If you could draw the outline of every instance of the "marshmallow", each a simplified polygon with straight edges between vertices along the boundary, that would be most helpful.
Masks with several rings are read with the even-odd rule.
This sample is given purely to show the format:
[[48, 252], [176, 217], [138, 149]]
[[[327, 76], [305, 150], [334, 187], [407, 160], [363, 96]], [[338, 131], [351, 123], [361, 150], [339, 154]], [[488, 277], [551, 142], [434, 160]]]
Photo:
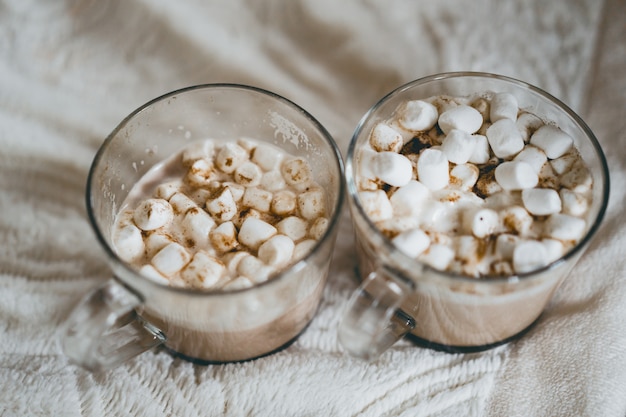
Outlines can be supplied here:
[[311, 226], [309, 230], [309, 236], [316, 240], [320, 240], [323, 236], [327, 229], [329, 224], [329, 220], [324, 217], [318, 217]]
[[482, 251], [482, 245], [480, 241], [473, 236], [466, 235], [457, 236], [454, 240], [454, 245], [456, 249], [456, 258], [466, 263], [475, 264], [480, 260]]
[[238, 236], [239, 242], [254, 250], [258, 249], [259, 246], [273, 236], [277, 234], [277, 228], [262, 220], [251, 217], [245, 220], [242, 224]]
[[181, 276], [192, 288], [202, 288], [207, 289], [215, 286], [220, 280], [226, 268], [221, 261], [201, 251], [195, 253], [191, 261], [181, 272]]
[[197, 160], [202, 159], [211, 160], [213, 157], [214, 149], [213, 142], [209, 140], [201, 140], [187, 145], [182, 153], [181, 159], [184, 166], [189, 167]]
[[376, 223], [377, 228], [385, 235], [390, 236], [394, 236], [398, 234], [409, 230], [418, 228], [420, 226], [420, 222], [418, 218], [413, 216], [409, 217], [398, 217], [394, 215], [394, 217]]
[[386, 193], [382, 190], [377, 190], [375, 191], [362, 191], [358, 193], [361, 204], [368, 217], [374, 222], [390, 219], [393, 215], [393, 209]]
[[231, 280], [220, 288], [223, 290], [228, 291], [233, 291], [245, 289], [254, 286], [253, 282], [245, 276], [239, 276]]
[[175, 193], [180, 192], [183, 187], [183, 183], [178, 180], [174, 180], [176, 181], [171, 181], [163, 183], [156, 187], [155, 193], [155, 197], [167, 200], [169, 200]]
[[546, 221], [544, 225], [544, 232], [546, 236], [563, 241], [576, 241], [582, 238], [584, 234], [586, 226], [585, 220], [572, 216], [564, 214], [552, 214]]
[[410, 131], [422, 131], [431, 129], [435, 124], [439, 116], [437, 109], [433, 104], [420, 100], [412, 100], [404, 103], [398, 110], [399, 115], [398, 120], [402, 127]]
[[547, 157], [541, 149], [531, 145], [527, 146], [513, 158], [513, 161], [524, 162], [528, 163], [538, 174], [541, 172], [543, 165], [547, 162]]
[[182, 231], [188, 246], [194, 247], [195, 246], [206, 246], [209, 241], [209, 233], [215, 226], [215, 222], [210, 215], [200, 208], [189, 209], [184, 216], [181, 222]]
[[427, 264], [436, 269], [441, 270], [445, 270], [453, 259], [454, 259], [455, 253], [451, 248], [445, 245], [439, 244], [432, 244], [419, 257], [419, 260]]
[[412, 165], [408, 158], [400, 154], [392, 152], [380, 152], [371, 159], [372, 166], [371, 170], [375, 177], [383, 182], [393, 186], [400, 187], [406, 184], [411, 180], [413, 173]]
[[422, 183], [414, 180], [411, 180], [405, 185], [397, 189], [392, 195], [389, 200], [393, 209], [394, 216], [417, 216], [421, 210], [425, 202], [429, 197], [430, 193], [429, 189]]
[[285, 266], [291, 259], [295, 245], [293, 241], [287, 236], [278, 234], [269, 239], [260, 246], [258, 250], [258, 258], [268, 265], [277, 266]]
[[373, 149], [378, 152], [400, 152], [403, 145], [403, 137], [393, 128], [383, 123], [378, 123], [372, 131], [369, 141]]
[[134, 225], [128, 224], [118, 229], [117, 229], [113, 237], [114, 244], [117, 252], [121, 259], [127, 262], [132, 262], [138, 259], [144, 255], [145, 248], [141, 230]]
[[562, 257], [564, 253], [564, 246], [562, 242], [558, 240], [552, 239], [544, 239], [540, 241], [546, 249], [548, 263], [554, 262]]
[[589, 170], [582, 159], [575, 162], [572, 166], [569, 171], [560, 177], [560, 181], [563, 186], [573, 191], [580, 193], [585, 193], [592, 187], [593, 181], [591, 174]]
[[568, 189], [561, 189], [559, 192], [560, 197], [562, 206], [562, 213], [574, 216], [579, 217], [583, 216], [587, 211], [589, 206], [587, 198], [583, 195], [577, 193]]
[[438, 190], [443, 188], [448, 185], [449, 179], [449, 162], [442, 151], [430, 148], [424, 150], [420, 155], [417, 164], [418, 180], [431, 190]]
[[449, 161], [459, 165], [468, 162], [473, 153], [478, 140], [472, 135], [459, 129], [452, 129], [446, 136], [441, 145], [441, 150]]
[[243, 185], [232, 182], [224, 182], [223, 185], [229, 189], [235, 202], [240, 202], [243, 197], [244, 193], [246, 189]]
[[277, 223], [276, 226], [278, 233], [285, 235], [292, 239], [294, 241], [298, 241], [305, 237], [307, 232], [307, 222], [299, 217], [292, 216], [284, 219]]
[[296, 208], [296, 195], [292, 192], [288, 190], [282, 190], [275, 193], [274, 194], [271, 201], [271, 206], [270, 208], [272, 213], [277, 215], [282, 216], [288, 215], [294, 213]]
[[549, 188], [553, 189], [560, 188], [560, 180], [552, 168], [551, 164], [548, 163], [543, 165], [539, 173], [538, 178], [538, 186], [542, 188]]
[[273, 192], [286, 188], [286, 184], [280, 171], [276, 170], [268, 172], [264, 174], [261, 180], [260, 186], [264, 189]]
[[298, 194], [297, 199], [298, 211], [301, 216], [307, 220], [311, 220], [324, 215], [326, 210], [325, 192], [322, 189], [317, 188]]
[[528, 143], [533, 133], [540, 127], [544, 125], [544, 122], [538, 117], [531, 113], [524, 112], [519, 115], [516, 121], [516, 125], [525, 143]]
[[243, 205], [244, 206], [252, 208], [260, 212], [265, 213], [269, 212], [273, 197], [273, 195], [271, 192], [255, 187], [250, 187], [245, 189], [242, 201]]
[[513, 255], [513, 266], [516, 273], [526, 273], [546, 266], [549, 262], [548, 254], [545, 246], [541, 243], [537, 241], [532, 240], [530, 241], [525, 241], [518, 244], [515, 248]]
[[515, 96], [509, 93], [496, 93], [491, 100], [490, 115], [491, 123], [501, 119], [509, 119], [516, 122], [518, 110], [518, 102]]
[[553, 169], [556, 174], [561, 175], [567, 172], [580, 157], [577, 152], [570, 152], [561, 156], [561, 157], [550, 160], [550, 163]]
[[190, 209], [198, 207], [197, 204], [183, 193], [181, 192], [176, 192], [170, 197], [169, 202], [173, 209], [174, 213], [178, 214], [182, 214], [186, 213]]
[[190, 260], [191, 256], [183, 246], [175, 242], [172, 242], [159, 251], [151, 260], [152, 265], [162, 274], [169, 277], [177, 273], [184, 268]]
[[141, 267], [139, 271], [140, 275], [151, 280], [152, 281], [162, 285], [169, 285], [170, 282], [168, 278], [164, 276], [160, 273], [150, 264], [146, 264]]
[[484, 168], [482, 173], [479, 177], [476, 183], [474, 188], [478, 196], [483, 198], [497, 194], [501, 193], [503, 189], [497, 181], [495, 177], [495, 167], [491, 165]]
[[509, 261], [499, 260], [501, 261], [495, 261], [491, 263], [490, 268], [490, 274], [500, 276], [510, 276], [514, 274], [513, 267]]
[[492, 124], [487, 130], [486, 133], [487, 138], [493, 152], [497, 157], [507, 159], [512, 157], [524, 148], [524, 142], [515, 122], [509, 119], [500, 119]]
[[257, 146], [257, 141], [253, 139], [242, 137], [237, 140], [237, 145], [238, 145], [245, 150], [250, 154]]
[[167, 225], [173, 220], [174, 212], [172, 207], [169, 202], [163, 199], [157, 199], [151, 198], [140, 203], [133, 213], [133, 219], [136, 225], [141, 229], [145, 231], [148, 231], [157, 229]]
[[522, 192], [522, 200], [527, 211], [534, 215], [542, 216], [557, 213], [561, 211], [561, 200], [557, 191], [553, 189], [537, 188], [525, 189]]
[[471, 136], [473, 136], [474, 144], [474, 148], [472, 153], [468, 161], [475, 164], [484, 164], [488, 162], [490, 158], [490, 146], [487, 137], [483, 135], [479, 134], [475, 134]]
[[215, 158], [215, 165], [223, 172], [228, 174], [232, 173], [243, 163], [248, 160], [248, 152], [243, 148], [237, 144], [231, 142], [224, 144], [218, 152]]
[[311, 239], [307, 239], [300, 242], [295, 246], [293, 253], [293, 260], [296, 261], [300, 260], [307, 256], [311, 252], [315, 246], [317, 242]]
[[192, 186], [197, 187], [203, 187], [209, 184], [211, 181], [215, 180], [214, 169], [212, 164], [209, 160], [203, 159], [198, 159], [192, 163], [192, 164], [189, 168], [185, 177], [185, 181]]
[[251, 160], [255, 163], [262, 169], [265, 171], [272, 171], [278, 169], [283, 158], [283, 154], [274, 147], [262, 144], [259, 144], [252, 152]]
[[430, 243], [428, 235], [419, 229], [414, 229], [401, 233], [392, 239], [392, 243], [401, 251], [408, 256], [415, 258], [427, 249]]
[[246, 219], [251, 218], [261, 219], [262, 217], [260, 212], [252, 208], [247, 207], [241, 210], [235, 215], [231, 221], [233, 222], [238, 230]]
[[463, 221], [464, 229], [471, 232], [475, 237], [483, 238], [495, 233], [500, 227], [500, 219], [498, 213], [494, 210], [483, 208], [485, 209], [471, 210], [465, 210], [463, 213]]
[[530, 139], [530, 143], [544, 150], [548, 158], [552, 159], [559, 158], [572, 148], [573, 139], [566, 133], [554, 126], [550, 125], [546, 125], [541, 127], [534, 132]]
[[[504, 162], [497, 166], [495, 170], [495, 179], [502, 188], [506, 190], [520, 190], [535, 187], [538, 183], [538, 175], [529, 163], [518, 161], [510, 161], [508, 162]], [[504, 121], [508, 119], [500, 119]]]
[[520, 241], [520, 238], [517, 236], [509, 234], [501, 234], [496, 238], [495, 247], [495, 254], [498, 258], [506, 260], [512, 260], [515, 248]]
[[356, 159], [358, 164], [358, 172], [360, 176], [369, 179], [375, 179], [376, 177], [373, 169], [374, 165], [373, 160], [378, 154], [378, 152], [364, 145], [358, 152]]
[[159, 231], [154, 231], [149, 233], [147, 237], [144, 240], [145, 248], [145, 252], [148, 258], [152, 258], [155, 254], [170, 243], [174, 242], [174, 238], [169, 234]]
[[211, 196], [212, 192], [208, 189], [202, 188], [196, 188], [188, 191], [188, 197], [197, 205], [201, 207], [205, 204], [207, 199]]
[[522, 205], [521, 195], [518, 193], [513, 193], [505, 191], [500, 192], [496, 193], [489, 196], [484, 200], [484, 207], [489, 208], [496, 210], [497, 211], [509, 207], [509, 206]]
[[230, 220], [237, 214], [237, 206], [235, 202], [231, 191], [229, 187], [223, 187], [215, 193], [214, 198], [209, 198], [206, 203], [206, 208], [212, 216], [222, 222]]
[[439, 127], [446, 135], [453, 129], [458, 129], [471, 134], [479, 130], [479, 129], [483, 123], [482, 115], [475, 108], [465, 105], [462, 105], [453, 107], [445, 111], [439, 116], [438, 121]]
[[310, 165], [304, 158], [297, 157], [296, 157], [283, 161], [281, 168], [281, 173], [286, 183], [293, 186], [298, 185], [305, 184], [311, 181], [312, 177]]
[[237, 272], [242, 275], [248, 278], [252, 282], [256, 284], [261, 283], [267, 281], [270, 276], [274, 271], [273, 268], [265, 264], [259, 259], [251, 255], [242, 258], [239, 263], [237, 268]]
[[489, 101], [482, 97], [478, 97], [475, 101], [471, 103], [471, 106], [477, 110], [481, 115], [483, 119], [484, 120], [488, 120], [490, 115], [490, 107], [491, 105]]
[[527, 212], [525, 208], [518, 206], [511, 206], [501, 210], [500, 215], [501, 221], [506, 229], [516, 233], [521, 236], [528, 236], [532, 231], [534, 221], [531, 215]]
[[259, 185], [261, 182], [263, 174], [261, 168], [253, 162], [249, 161], [244, 161], [235, 171], [233, 177], [236, 183], [249, 187], [253, 187]]
[[239, 262], [245, 257], [249, 255], [249, 253], [245, 251], [237, 251], [233, 252], [226, 253], [221, 257], [222, 261], [225, 265], [228, 272], [230, 276], [237, 276], [237, 270]]
[[237, 238], [237, 232], [234, 224], [230, 221], [226, 221], [215, 228], [209, 233], [209, 238], [212, 245], [217, 251], [222, 252], [227, 252], [237, 247], [238, 243]]
[[460, 165], [456, 165], [450, 172], [450, 183], [455, 186], [463, 190], [471, 190], [476, 183], [478, 179], [479, 175], [479, 168], [472, 164], [462, 164]]

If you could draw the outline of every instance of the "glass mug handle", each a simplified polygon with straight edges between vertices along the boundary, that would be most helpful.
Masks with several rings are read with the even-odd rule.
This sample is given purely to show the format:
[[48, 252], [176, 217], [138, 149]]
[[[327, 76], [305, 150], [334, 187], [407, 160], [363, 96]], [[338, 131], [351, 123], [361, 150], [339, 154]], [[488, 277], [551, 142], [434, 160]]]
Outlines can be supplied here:
[[102, 285], [91, 292], [80, 301], [63, 324], [60, 333], [60, 345], [66, 356], [75, 363], [93, 371], [112, 368], [131, 358], [157, 346], [165, 342], [166, 337], [160, 330], [137, 315], [134, 309], [143, 303], [137, 296], [114, 279], [110, 279]]
[[345, 349], [353, 356], [372, 361], [409, 332], [415, 328], [415, 320], [399, 308], [411, 290], [407, 285], [377, 270], [369, 274], [356, 291], [352, 294], [338, 329], [338, 338]]

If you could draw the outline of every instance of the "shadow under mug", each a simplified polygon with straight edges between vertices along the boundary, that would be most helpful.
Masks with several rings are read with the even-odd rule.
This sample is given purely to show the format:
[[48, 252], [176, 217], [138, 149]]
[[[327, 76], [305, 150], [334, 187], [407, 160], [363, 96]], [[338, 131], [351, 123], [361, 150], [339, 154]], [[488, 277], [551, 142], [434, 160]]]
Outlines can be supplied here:
[[[339, 339], [348, 352], [354, 356], [371, 359], [376, 357], [405, 335], [418, 345], [448, 352], [474, 352], [488, 349], [519, 337], [537, 320], [560, 283], [569, 273], [598, 229], [608, 204], [609, 186], [608, 168], [600, 145], [585, 122], [562, 102], [538, 88], [511, 78], [485, 73], [458, 72], [434, 75], [411, 82], [391, 92], [372, 107], [361, 120], [352, 138], [347, 155], [346, 170], [349, 203], [356, 239], [359, 275], [362, 279], [360, 287], [353, 293], [339, 327]], [[407, 100], [423, 99], [437, 95], [466, 96], [487, 91], [512, 93], [517, 98], [520, 108], [556, 124], [573, 137], [575, 145], [589, 168], [593, 178], [592, 201], [587, 219], [587, 230], [582, 240], [558, 260], [536, 271], [510, 276], [479, 279], [437, 270], [408, 256], [396, 249], [367, 216], [359, 199], [356, 178], [356, 156], [359, 148], [368, 142], [371, 130], [377, 123], [390, 119], [398, 105]]]
[[[264, 90], [248, 86], [229, 84], [211, 84], [191, 87], [169, 93], [142, 106], [123, 120], [107, 138], [96, 155], [89, 174], [86, 195], [88, 216], [97, 238], [106, 253], [114, 277], [85, 297], [76, 307], [62, 326], [60, 340], [64, 353], [75, 362], [91, 370], [110, 368], [158, 345], [163, 345], [174, 354], [199, 363], [215, 363], [247, 360], [274, 352], [294, 341], [312, 319], [320, 302], [336, 237], [338, 220], [344, 196], [343, 165], [339, 150], [328, 132], [308, 113], [289, 100]], [[245, 289], [213, 292], [165, 286], [145, 278], [117, 255], [112, 245], [111, 232], [117, 215], [134, 184], [149, 170], [193, 141], [207, 138], [226, 140], [249, 138], [281, 148], [285, 153], [305, 158], [310, 164], [315, 181], [326, 190], [329, 227], [307, 256], [261, 283]]]

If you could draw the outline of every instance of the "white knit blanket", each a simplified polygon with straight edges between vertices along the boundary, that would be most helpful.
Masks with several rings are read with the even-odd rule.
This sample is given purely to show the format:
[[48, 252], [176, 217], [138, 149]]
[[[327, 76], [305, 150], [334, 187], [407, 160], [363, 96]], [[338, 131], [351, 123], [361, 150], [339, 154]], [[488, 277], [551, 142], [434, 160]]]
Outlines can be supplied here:
[[[621, 0], [478, 0], [470, 2], [459, 0], [285, 0], [175, 1], [159, 0], [0, 0], [0, 416], [582, 416], [625, 417], [626, 405], [626, 211], [623, 207], [626, 187], [626, 42], [626, 4]], [[78, 298], [111, 275], [85, 216], [84, 193], [87, 171], [99, 144], [123, 117], [143, 103], [173, 89], [200, 83], [227, 82], [248, 84], [274, 91], [300, 104], [328, 128], [345, 154], [351, 134], [362, 114], [389, 90], [421, 76], [449, 70], [480, 70], [512, 76], [542, 87], [577, 110], [594, 130], [607, 155], [612, 175], [611, 200], [603, 228], [536, 326], [520, 340], [480, 354], [454, 355], [426, 350], [403, 341], [370, 364], [344, 355], [336, 339], [336, 325], [350, 292], [355, 289], [352, 233], [347, 210], [343, 218], [329, 280], [319, 314], [295, 344], [275, 355], [239, 364], [197, 366], [160, 351], [148, 352], [111, 371], [93, 374], [69, 364], [56, 344], [56, 330]]]

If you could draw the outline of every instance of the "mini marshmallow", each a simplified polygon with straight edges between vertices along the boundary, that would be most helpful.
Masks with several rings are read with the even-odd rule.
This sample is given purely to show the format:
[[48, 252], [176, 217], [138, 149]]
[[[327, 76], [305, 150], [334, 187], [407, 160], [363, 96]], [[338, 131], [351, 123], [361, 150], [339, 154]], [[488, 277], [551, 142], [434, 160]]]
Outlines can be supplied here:
[[268, 265], [277, 266], [285, 266], [291, 259], [295, 245], [293, 241], [287, 236], [278, 234], [269, 239], [260, 246], [258, 250], [258, 258]]
[[144, 255], [145, 247], [141, 230], [133, 224], [128, 224], [118, 229], [117, 229], [113, 237], [113, 241], [117, 253], [121, 259], [127, 262], [132, 262], [138, 259]]
[[374, 222], [390, 219], [393, 215], [393, 209], [386, 193], [382, 190], [377, 190], [375, 191], [362, 191], [358, 193], [361, 204], [368, 217]]
[[475, 134], [471, 136], [473, 136], [474, 144], [474, 148], [468, 162], [476, 164], [484, 164], [488, 162], [490, 158], [490, 146], [487, 137], [483, 135], [479, 134]]
[[277, 229], [270, 224], [262, 220], [250, 217], [246, 219], [242, 224], [238, 236], [239, 242], [254, 250], [258, 249], [261, 244], [277, 234]]
[[237, 270], [239, 262], [245, 257], [249, 255], [249, 253], [245, 251], [237, 251], [233, 252], [226, 253], [221, 257], [222, 261], [225, 265], [228, 272], [230, 276], [237, 276]]
[[550, 125], [546, 125], [541, 127], [534, 132], [530, 139], [530, 143], [544, 150], [548, 158], [553, 159], [558, 158], [571, 149], [574, 140], [566, 133], [555, 126]]
[[293, 254], [293, 260], [296, 261], [300, 260], [306, 257], [313, 249], [317, 242], [312, 239], [308, 239], [300, 242], [295, 246]]
[[240, 260], [237, 268], [237, 272], [242, 275], [246, 277], [256, 284], [261, 283], [267, 281], [270, 276], [274, 271], [273, 268], [265, 264], [259, 259], [251, 255], [249, 255]]
[[534, 222], [533, 217], [527, 212], [525, 208], [518, 206], [513, 206], [502, 209], [500, 212], [501, 223], [509, 230], [516, 233], [521, 236], [527, 236], [531, 233]]
[[261, 180], [260, 186], [264, 189], [273, 192], [286, 188], [286, 184], [280, 171], [274, 170], [275, 171], [270, 171], [264, 174]]
[[487, 198], [492, 195], [499, 194], [503, 191], [503, 189], [498, 182], [495, 177], [495, 169], [488, 173], [480, 175], [474, 187], [477, 193], [480, 197]]
[[181, 276], [191, 287], [207, 289], [215, 286], [220, 280], [226, 268], [224, 264], [219, 260], [201, 251], [195, 253], [191, 261], [181, 272]]
[[520, 193], [511, 193], [506, 191], [502, 191], [491, 195], [484, 199], [484, 206], [498, 211], [502, 209], [507, 208], [510, 206], [516, 206], [523, 205]]
[[587, 212], [589, 205], [587, 198], [585, 196], [565, 188], [559, 191], [559, 195], [561, 200], [562, 208], [562, 212], [569, 215], [579, 217], [583, 216]]
[[464, 229], [471, 232], [475, 236], [479, 238], [484, 238], [496, 232], [500, 227], [500, 219], [498, 213], [494, 210], [483, 208], [484, 209], [472, 210], [465, 210], [463, 213], [463, 221]]
[[172, 242], [159, 251], [151, 260], [152, 265], [162, 274], [169, 277], [177, 273], [184, 268], [190, 260], [191, 256], [183, 246], [175, 242]]
[[222, 222], [230, 220], [237, 214], [237, 206], [230, 190], [228, 187], [223, 187], [217, 192], [216, 192], [214, 197], [207, 200], [206, 204], [206, 208], [212, 216]]
[[298, 211], [301, 216], [307, 220], [311, 220], [324, 215], [326, 209], [325, 192], [321, 189], [317, 188], [298, 194], [297, 199]]
[[553, 189], [537, 188], [533, 188], [531, 189], [524, 189], [522, 192], [522, 200], [527, 211], [534, 215], [542, 216], [557, 213], [561, 211], [561, 200], [557, 191]]
[[223, 185], [229, 189], [235, 202], [240, 202], [243, 197], [244, 193], [246, 189], [243, 185], [232, 182], [224, 182]]
[[527, 146], [513, 158], [513, 161], [524, 162], [528, 163], [538, 174], [541, 172], [542, 168], [547, 161], [547, 157], [544, 152], [539, 148], [531, 145]]
[[538, 183], [538, 175], [530, 164], [522, 161], [510, 161], [508, 162], [504, 162], [497, 166], [495, 170], [495, 179], [502, 188], [506, 190], [520, 190], [535, 187]]
[[486, 133], [487, 138], [493, 152], [497, 157], [507, 159], [512, 157], [524, 148], [524, 142], [520, 133], [514, 121], [509, 119], [500, 119], [492, 124], [487, 130]]
[[556, 174], [561, 175], [567, 172], [580, 157], [577, 152], [568, 152], [560, 157], [555, 159], [550, 160], [550, 163], [553, 169]]
[[378, 152], [366, 146], [364, 146], [358, 151], [356, 159], [358, 164], [358, 172], [360, 176], [369, 179], [375, 179], [376, 177], [373, 169], [374, 167], [373, 159], [378, 155]]
[[409, 230], [418, 228], [420, 226], [420, 222], [418, 218], [414, 217], [398, 217], [394, 215], [394, 217], [376, 223], [377, 228], [385, 235], [390, 236], [394, 236], [398, 234]]
[[428, 188], [431, 190], [438, 190], [443, 188], [449, 184], [449, 162], [442, 151], [430, 148], [422, 151], [417, 162], [417, 166], [418, 180]]
[[401, 134], [391, 127], [383, 123], [378, 123], [372, 131], [369, 141], [373, 149], [378, 152], [400, 152], [403, 145], [403, 138]]
[[307, 222], [300, 218], [295, 216], [291, 216], [284, 219], [277, 223], [276, 226], [278, 233], [285, 235], [297, 242], [306, 236], [307, 232]]
[[262, 144], [260, 144], [253, 150], [251, 160], [255, 163], [262, 169], [265, 171], [272, 171], [278, 169], [283, 158], [283, 154], [277, 148]]
[[572, 216], [564, 214], [552, 214], [546, 221], [544, 225], [544, 232], [546, 236], [563, 241], [576, 241], [582, 238], [585, 231], [586, 225], [585, 220]]
[[253, 139], [242, 137], [237, 140], [237, 145], [238, 145], [245, 150], [250, 154], [257, 146], [257, 141]]
[[371, 170], [375, 177], [383, 182], [393, 186], [400, 187], [406, 184], [411, 180], [413, 173], [412, 165], [408, 158], [400, 154], [392, 152], [380, 152], [372, 158], [371, 162], [372, 164]]
[[410, 131], [422, 131], [431, 129], [437, 121], [439, 116], [437, 109], [433, 104], [420, 100], [412, 100], [404, 103], [398, 110], [399, 116], [398, 121], [402, 127]]
[[145, 252], [148, 258], [152, 258], [155, 254], [166, 246], [174, 241], [174, 238], [170, 234], [159, 231], [154, 231], [149, 233], [147, 237], [144, 240], [145, 248]]
[[454, 258], [455, 254], [454, 250], [449, 247], [445, 245], [439, 244], [431, 244], [429, 248], [418, 257], [423, 262], [438, 270], [445, 270]]
[[298, 185], [305, 184], [311, 181], [312, 177], [310, 165], [304, 158], [298, 157], [284, 160], [281, 166], [281, 173], [286, 183], [293, 186]]
[[133, 213], [133, 219], [136, 225], [141, 229], [145, 231], [154, 230], [170, 224], [174, 216], [174, 212], [172, 207], [169, 202], [163, 199], [158, 199], [152, 198], [144, 201], [137, 206]]
[[527, 273], [545, 266], [549, 263], [548, 253], [545, 246], [537, 241], [531, 240], [519, 243], [515, 248], [513, 255], [513, 266], [516, 273]]
[[580, 193], [585, 193], [592, 187], [593, 181], [590, 171], [581, 158], [573, 164], [569, 171], [560, 177], [560, 181], [563, 186], [573, 191]]
[[210, 215], [200, 208], [189, 209], [184, 216], [181, 223], [182, 232], [188, 245], [191, 246], [206, 246], [209, 241], [209, 232], [217, 225]]
[[483, 123], [483, 118], [479, 111], [472, 107], [465, 105], [458, 105], [460, 106], [453, 107], [445, 111], [439, 116], [438, 121], [439, 127], [446, 135], [453, 129], [458, 129], [471, 134], [477, 132]]
[[450, 172], [450, 183], [455, 186], [463, 190], [471, 190], [476, 183], [478, 179], [479, 175], [479, 168], [472, 164], [462, 164], [460, 165], [456, 165]]
[[253, 187], [259, 185], [261, 182], [263, 174], [261, 168], [253, 162], [249, 161], [244, 161], [235, 171], [233, 177], [236, 183], [249, 187]]
[[243, 163], [248, 160], [248, 152], [243, 148], [237, 144], [229, 142], [223, 145], [218, 152], [215, 158], [215, 165], [223, 172], [228, 174], [232, 173]]
[[561, 241], [553, 239], [544, 239], [540, 241], [546, 249], [548, 263], [554, 262], [562, 257], [565, 249], [563, 244]]
[[201, 188], [194, 188], [188, 192], [188, 196], [196, 205], [200, 206], [204, 206], [206, 200], [210, 197], [212, 193], [209, 189]]
[[200, 141], [194, 142], [186, 146], [182, 154], [182, 164], [187, 167], [191, 166], [196, 160], [202, 159], [211, 160], [213, 156], [214, 150], [213, 142], [209, 140], [204, 140]]
[[515, 248], [520, 241], [520, 239], [518, 236], [509, 234], [501, 234], [496, 238], [495, 247], [495, 253], [496, 257], [506, 260], [512, 260]]
[[430, 243], [428, 235], [419, 229], [414, 229], [401, 233], [392, 239], [392, 243], [401, 251], [409, 257], [415, 258], [427, 249]]
[[272, 213], [277, 215], [282, 216], [288, 215], [294, 213], [296, 206], [296, 195], [292, 192], [288, 190], [282, 190], [275, 193], [274, 194], [271, 201], [270, 209]]
[[245, 189], [242, 201], [243, 206], [249, 207], [264, 213], [269, 212], [273, 196], [271, 192], [255, 187], [250, 187]]
[[141, 267], [139, 271], [140, 275], [151, 280], [152, 281], [162, 285], [169, 285], [170, 283], [169, 279], [156, 270], [152, 265], [146, 264]]
[[516, 121], [516, 125], [525, 143], [529, 142], [532, 135], [537, 129], [544, 125], [544, 122], [538, 117], [531, 113], [524, 112], [519, 115]]
[[173, 209], [174, 213], [178, 214], [182, 214], [186, 213], [190, 209], [198, 207], [196, 203], [184, 194], [181, 192], [177, 192], [169, 198], [169, 202]]
[[227, 283], [221, 287], [222, 290], [227, 291], [234, 291], [252, 287], [254, 285], [251, 280], [244, 276], [238, 276]]
[[476, 264], [480, 259], [479, 255], [482, 251], [480, 241], [473, 236], [466, 235], [457, 236], [454, 240], [454, 245], [456, 249], [456, 258], [466, 263], [472, 264]]
[[160, 184], [155, 191], [155, 197], [167, 200], [169, 200], [175, 193], [180, 192], [183, 187], [183, 183], [179, 180], [175, 180]]
[[501, 260], [499, 261], [495, 261], [491, 263], [490, 268], [490, 274], [500, 276], [510, 276], [515, 273], [510, 261], [506, 261]]
[[237, 238], [237, 232], [234, 224], [230, 221], [226, 221], [213, 229], [209, 234], [209, 239], [212, 245], [217, 251], [222, 252], [227, 252], [237, 247], [238, 243]]
[[509, 119], [516, 122], [518, 110], [518, 102], [515, 96], [509, 93], [496, 93], [491, 100], [490, 115], [491, 122], [495, 122], [501, 119]]
[[560, 188], [560, 180], [552, 168], [551, 164], [548, 163], [543, 165], [539, 173], [538, 178], [538, 186], [542, 188], [549, 188], [553, 189]]
[[431, 195], [429, 190], [423, 183], [413, 180], [411, 180], [405, 185], [397, 189], [392, 195], [389, 200], [393, 209], [394, 216], [417, 216], [426, 200]]
[[240, 228], [243, 223], [246, 219], [251, 218], [261, 219], [262, 217], [260, 212], [252, 208], [247, 207], [241, 210], [233, 217], [232, 221], [236, 227], [236, 228]]
[[441, 150], [449, 161], [459, 165], [468, 162], [474, 151], [477, 141], [474, 136], [464, 131], [456, 129], [452, 129], [446, 136], [441, 145]]
[[324, 217], [318, 217], [313, 223], [310, 228], [308, 233], [310, 237], [316, 240], [320, 240], [323, 236], [327, 229], [329, 224], [329, 220]]
[[200, 159], [193, 162], [189, 168], [185, 177], [185, 181], [192, 186], [197, 187], [202, 187], [206, 186], [215, 179], [214, 170], [213, 166], [211, 162], [205, 159]]

